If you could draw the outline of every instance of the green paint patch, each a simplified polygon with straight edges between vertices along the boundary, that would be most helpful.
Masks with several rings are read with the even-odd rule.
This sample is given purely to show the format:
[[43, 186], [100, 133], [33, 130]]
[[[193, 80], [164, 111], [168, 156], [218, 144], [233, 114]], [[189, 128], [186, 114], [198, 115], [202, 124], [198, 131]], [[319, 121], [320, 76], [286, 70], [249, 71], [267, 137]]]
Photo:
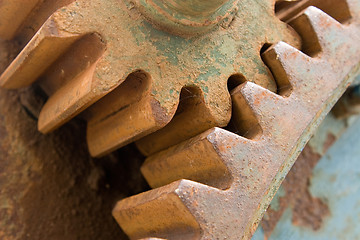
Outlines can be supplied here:
[[203, 92], [208, 93], [209, 91], [208, 87], [206, 86], [202, 86], [202, 88]]
[[210, 67], [201, 69], [201, 74], [199, 74], [198, 78], [194, 81], [195, 83], [208, 82], [209, 79], [214, 79], [214, 77], [222, 75], [221, 74], [221, 69], [219, 69], [214, 66]]

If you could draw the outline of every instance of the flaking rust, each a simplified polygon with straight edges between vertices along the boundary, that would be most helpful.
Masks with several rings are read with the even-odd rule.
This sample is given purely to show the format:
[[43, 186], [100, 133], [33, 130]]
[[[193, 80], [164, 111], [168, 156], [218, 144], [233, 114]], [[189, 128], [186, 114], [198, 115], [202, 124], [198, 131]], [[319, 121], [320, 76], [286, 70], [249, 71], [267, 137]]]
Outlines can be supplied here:
[[[11, 0], [5, 0], [0, 7], [1, 24], [13, 17], [17, 19], [10, 26], [0, 25], [0, 36], [15, 41], [20, 41], [25, 46], [0, 78], [0, 86], [8, 88], [24, 87], [37, 81], [45, 91], [49, 97], [40, 114], [38, 124], [39, 130], [44, 133], [51, 132], [82, 112], [88, 123], [87, 136], [90, 153], [94, 156], [100, 156], [163, 128], [165, 130], [136, 143], [144, 155], [149, 155], [193, 137], [213, 127], [225, 127], [231, 118], [231, 98], [227, 88], [227, 81], [230, 76], [241, 73], [248, 79], [272, 91], [276, 91], [276, 85], [261, 58], [259, 52], [264, 44], [284, 41], [300, 49], [300, 40], [297, 34], [274, 15], [275, 0], [266, 0], [260, 3], [252, 0], [204, 1], [200, 0], [193, 2], [189, 1], [95, 0], [62, 0], [51, 6], [51, 0], [40, 0], [24, 1], [23, 7], [16, 7]], [[173, 117], [178, 109], [180, 93], [188, 88], [198, 97], [195, 103], [200, 109], [195, 111], [186, 111]], [[197, 17], [197, 13], [205, 11], [201, 18]], [[31, 33], [30, 29], [38, 29], [37, 33]], [[191, 20], [184, 20], [185, 15], [190, 16]], [[177, 30], [168, 26], [179, 26]]]
[[[250, 239], [277, 189], [315, 129], [359, 71], [360, 35], [359, 21], [360, 3], [354, 0], [347, 0], [351, 17], [347, 23], [341, 24], [314, 6], [308, 8], [289, 22], [302, 36], [307, 55], [282, 42], [277, 43], [263, 54], [263, 58], [271, 70], [279, 86], [283, 86], [286, 91], [276, 94], [248, 81], [232, 91], [232, 98], [238, 112], [233, 122], [243, 128], [244, 122], [256, 120], [261, 129], [247, 138], [235, 134], [219, 128], [214, 128], [190, 140], [151, 156], [147, 159], [142, 168], [142, 172], [151, 186], [164, 186], [120, 201], [112, 213], [126, 233], [133, 239], [152, 236], [170, 239]], [[204, 179], [202, 172], [211, 171], [208, 179]], [[255, 118], [249, 115], [249, 111], [243, 109], [250, 109]]]
[[[51, 0], [33, 0], [24, 2], [23, 8], [15, 6], [11, 0], [4, 0], [0, 6], [1, 24], [17, 15], [16, 21], [8, 25], [0, 25], [0, 38], [19, 43], [24, 48], [0, 77], [0, 85], [7, 88], [25, 87], [37, 81], [49, 98], [39, 114], [38, 129], [47, 134], [79, 114], [88, 121], [87, 140], [92, 156], [101, 156], [134, 141], [142, 152], [149, 156], [141, 170], [150, 185], [156, 189], [119, 201], [112, 214], [131, 239], [149, 238], [184, 239], [247, 239], [251, 237], [277, 189], [315, 129], [359, 71], [360, 53], [360, 4], [358, 0], [342, 0], [338, 1], [314, 0], [296, 1], [274, 13], [276, 0], [255, 1], [251, 0], [197, 0], [193, 1], [137, 0], [62, 0], [53, 5]], [[228, 79], [242, 84], [228, 93]], [[219, 128], [227, 126], [230, 120], [235, 133]], [[288, 21], [290, 27], [279, 19]]]
[[[269, 239], [271, 235], [284, 213], [289, 207], [292, 211], [292, 224], [296, 226], [301, 226], [306, 227], [315, 231], [319, 230], [323, 225], [325, 219], [331, 214], [328, 206], [322, 199], [314, 197], [311, 193], [309, 188], [313, 170], [321, 158], [321, 155], [315, 152], [308, 143], [297, 159], [291, 170], [287, 175], [281, 186], [282, 186], [284, 192], [284, 196], [281, 196], [278, 202], [278, 208], [276, 209], [268, 208], [261, 223], [266, 239]], [[335, 141], [335, 137], [329, 134], [328, 139], [332, 142], [327, 144], [331, 144]]]

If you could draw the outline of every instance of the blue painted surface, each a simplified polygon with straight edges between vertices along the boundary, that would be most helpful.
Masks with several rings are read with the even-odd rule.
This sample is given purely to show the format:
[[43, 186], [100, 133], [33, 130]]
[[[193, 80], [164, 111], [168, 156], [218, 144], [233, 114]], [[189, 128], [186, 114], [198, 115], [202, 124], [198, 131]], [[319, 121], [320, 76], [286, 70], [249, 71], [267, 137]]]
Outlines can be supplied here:
[[[360, 118], [358, 118], [346, 131], [321, 159], [313, 171], [313, 177], [311, 181], [310, 191], [314, 197], [321, 198], [330, 207], [330, 215], [324, 221], [322, 228], [316, 231], [304, 227], [294, 226], [291, 221], [292, 215], [291, 209], [287, 209], [278, 223], [274, 231], [269, 240], [340, 240], [360, 240]], [[262, 228], [260, 226], [251, 240], [263, 240], [264, 236]], [[276, 204], [276, 196], [271, 204]]]

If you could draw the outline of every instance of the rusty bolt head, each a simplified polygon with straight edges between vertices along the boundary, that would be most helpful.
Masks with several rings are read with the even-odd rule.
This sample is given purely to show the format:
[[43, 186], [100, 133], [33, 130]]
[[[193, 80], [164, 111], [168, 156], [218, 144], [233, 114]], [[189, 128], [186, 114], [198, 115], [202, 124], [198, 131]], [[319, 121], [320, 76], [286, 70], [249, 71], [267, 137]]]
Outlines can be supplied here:
[[133, 6], [134, 2], [137, 8], [145, 17], [149, 21], [155, 26], [161, 29], [176, 35], [189, 36], [206, 32], [217, 25], [226, 18], [232, 18], [238, 8], [236, 8], [238, 0], [196, 0], [192, 1], [188, 0], [136, 0], [129, 5]]

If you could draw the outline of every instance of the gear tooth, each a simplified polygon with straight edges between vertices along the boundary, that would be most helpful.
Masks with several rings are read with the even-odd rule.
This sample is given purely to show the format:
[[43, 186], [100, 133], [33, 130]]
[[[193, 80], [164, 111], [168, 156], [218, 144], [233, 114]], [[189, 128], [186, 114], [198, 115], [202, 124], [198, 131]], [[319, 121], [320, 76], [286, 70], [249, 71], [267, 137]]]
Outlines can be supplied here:
[[[203, 183], [217, 188], [224, 189], [230, 187], [233, 178], [231, 169], [228, 169], [226, 158], [222, 158], [222, 154], [231, 148], [230, 142], [241, 142], [248, 143], [248, 140], [224, 130], [218, 128], [214, 128], [196, 137], [149, 157], [141, 167], [141, 171], [151, 187], [159, 187], [174, 181], [184, 178]], [[222, 140], [227, 138], [227, 142]]]
[[[111, 111], [108, 116], [106, 116], [102, 119], [89, 119], [87, 129], [87, 139], [89, 150], [92, 156], [99, 157], [151, 133], [165, 126], [168, 121], [170, 121], [170, 116], [155, 104], [156, 100], [149, 96], [146, 96], [139, 101], [124, 107], [124, 109], [117, 111]], [[126, 93], [124, 96], [128, 96]]]
[[62, 7], [70, 4], [76, 0], [59, 0], [51, 2], [47, 2], [46, 0], [2, 0], [0, 6], [0, 38], [7, 40], [16, 40], [18, 44], [22, 46], [31, 40], [34, 35], [41, 27], [52, 14]]
[[[314, 63], [313, 59], [305, 54], [284, 42], [279, 42], [271, 47], [266, 51], [262, 54], [262, 58], [265, 63], [268, 67], [273, 75], [278, 87], [278, 94], [286, 97], [290, 95], [295, 89], [301, 87], [299, 81], [304, 74], [304, 69], [308, 69]], [[302, 66], [302, 68], [294, 68], [294, 66]]]
[[[193, 139], [187, 141], [175, 147], [171, 148], [151, 157], [147, 160], [142, 168], [142, 172], [151, 185], [160, 186], [178, 178], [189, 178], [195, 181], [202, 181], [198, 183], [187, 181], [183, 181], [182, 191], [178, 192], [180, 197], [199, 223], [202, 234], [202, 239], [210, 239], [222, 236], [233, 236], [234, 233], [230, 233], [225, 230], [229, 223], [223, 216], [227, 214], [233, 214], [239, 216], [245, 216], [249, 213], [243, 213], [246, 207], [251, 205], [250, 209], [257, 208], [257, 203], [252, 201], [258, 190], [254, 191], [254, 180], [259, 181], [263, 181], [263, 168], [267, 168], [268, 162], [264, 164], [261, 157], [258, 159], [254, 159], [254, 150], [262, 146], [254, 141], [242, 137], [222, 129], [218, 128], [214, 128]], [[238, 220], [237, 233], [243, 232], [245, 227], [250, 219], [241, 217], [241, 220]], [[260, 149], [261, 154], [268, 154], [266, 149]], [[214, 177], [212, 180], [206, 177]], [[209, 208], [209, 204], [215, 207]], [[229, 213], [230, 209], [235, 212]], [[235, 208], [233, 204], [238, 204]]]
[[0, 83], [1, 87], [10, 88], [16, 88], [25, 87], [31, 84], [53, 63], [75, 42], [81, 37], [81, 35], [64, 33], [59, 30], [52, 24], [50, 19], [38, 32], [0, 77]]
[[227, 125], [231, 117], [231, 101], [229, 93], [225, 87], [223, 88], [217, 87], [215, 92], [212, 88], [206, 90], [206, 94], [200, 87], [194, 86], [190, 87], [183, 87], [180, 94], [180, 98], [175, 116], [171, 120], [165, 127], [154, 133], [143, 138], [136, 142], [136, 144], [139, 149], [144, 155], [149, 156], [163, 150], [180, 143], [214, 127], [223, 127]]
[[266, 134], [272, 130], [273, 126], [269, 125], [269, 122], [278, 114], [282, 113], [281, 105], [284, 103], [284, 98], [262, 87], [250, 82], [246, 82], [245, 84], [241, 85], [233, 91], [232, 95], [233, 103], [233, 123], [239, 132], [237, 133], [248, 138], [255, 139], [264, 134]]
[[[47, 133], [53, 130], [69, 120], [101, 97], [104, 93], [97, 93], [92, 85], [95, 68], [96, 63], [104, 52], [106, 47], [100, 35], [95, 33], [89, 33], [83, 29], [79, 29], [77, 33], [72, 33], [64, 30], [64, 19], [57, 15], [58, 11], [51, 15], [31, 39], [20, 53], [0, 77], [0, 86], [7, 88], [16, 88], [25, 87], [37, 80], [46, 93], [50, 96], [47, 102], [44, 106], [39, 117], [38, 127], [41, 132]], [[70, 2], [65, 0], [57, 2], [53, 7], [45, 7], [39, 3], [38, 9], [41, 13], [39, 18], [43, 18], [46, 14], [50, 14], [50, 10], [54, 8]]]
[[331, 47], [334, 45], [334, 36], [341, 39], [343, 38], [343, 25], [321, 10], [313, 6], [310, 6], [300, 14], [295, 17], [288, 22], [301, 36], [303, 40], [303, 45], [302, 50], [310, 56], [315, 56], [321, 52], [326, 54], [327, 52], [335, 50]]
[[195, 196], [202, 193], [198, 189], [198, 184], [186, 180], [182, 180], [154, 190], [153, 190], [119, 201], [113, 211], [113, 215], [126, 234], [132, 239], [139, 239], [149, 237], [171, 238], [186, 239], [196, 239], [200, 238], [200, 226], [192, 213], [193, 209], [189, 209], [189, 205], [193, 205], [192, 201]]
[[12, 40], [22, 24], [25, 20], [28, 15], [37, 4], [38, 4], [39, 0], [29, 0], [25, 1], [19, 0], [2, 0], [0, 7], [0, 38], [8, 40]]
[[88, 123], [87, 128], [87, 141], [91, 155], [98, 157], [110, 152], [129, 143], [137, 140], [162, 128], [169, 123], [175, 111], [176, 104], [162, 106], [158, 100], [152, 93], [158, 91], [152, 86], [158, 77], [154, 72], [150, 74], [142, 70], [138, 70], [127, 76], [125, 80], [120, 85], [105, 96], [88, 109], [86, 118]]
[[40, 132], [45, 133], [49, 133], [68, 121], [77, 114], [100, 98], [100, 96], [94, 99], [94, 93], [92, 88], [92, 84], [95, 80], [94, 79], [95, 64], [84, 72], [73, 79], [67, 84], [56, 91], [47, 101], [43, 107], [40, 113], [38, 121], [38, 128]]
[[[218, 128], [214, 128], [205, 132], [198, 136], [173, 147], [163, 151], [148, 158], [143, 165], [141, 171], [151, 187], [159, 187], [172, 182], [183, 178], [202, 183], [215, 188], [225, 190], [230, 188], [234, 182], [241, 185], [247, 185], [251, 184], [250, 172], [243, 170], [252, 166], [253, 150], [260, 147], [258, 142], [247, 139], [222, 129]], [[233, 158], [237, 155], [237, 159]]]
[[[99, 90], [98, 83], [102, 81], [97, 77], [97, 66], [101, 60], [101, 56], [103, 56], [106, 47], [98, 34], [89, 34], [84, 36], [73, 45], [71, 46], [70, 51], [64, 55], [50, 68], [45, 73], [40, 83], [50, 96], [48, 100], [43, 107], [40, 113], [38, 124], [38, 128], [41, 132], [46, 133], [50, 132], [71, 119], [77, 114], [92, 104], [108, 92], [107, 91]], [[81, 64], [73, 65], [68, 63], [69, 59], [75, 62], [81, 62]], [[86, 55], [87, 61], [83, 61], [83, 55]], [[91, 50], [88, 49], [91, 45]]]

